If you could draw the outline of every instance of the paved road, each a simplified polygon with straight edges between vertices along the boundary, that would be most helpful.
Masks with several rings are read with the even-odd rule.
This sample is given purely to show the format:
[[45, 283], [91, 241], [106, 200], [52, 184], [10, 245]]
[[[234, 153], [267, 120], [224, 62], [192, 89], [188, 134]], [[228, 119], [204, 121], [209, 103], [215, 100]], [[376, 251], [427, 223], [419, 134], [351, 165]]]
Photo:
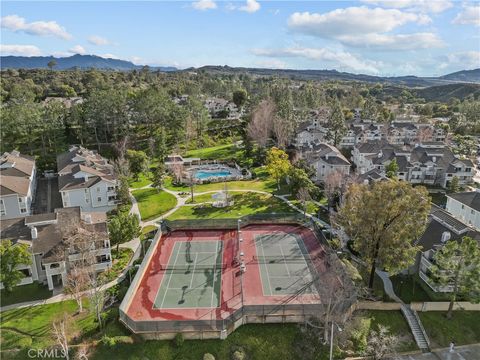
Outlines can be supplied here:
[[433, 351], [432, 353], [419, 354], [411, 355], [405, 355], [397, 357], [398, 360], [480, 360], [480, 344], [476, 344], [474, 345], [470, 345], [457, 347], [454, 352], [450, 353], [448, 348]]

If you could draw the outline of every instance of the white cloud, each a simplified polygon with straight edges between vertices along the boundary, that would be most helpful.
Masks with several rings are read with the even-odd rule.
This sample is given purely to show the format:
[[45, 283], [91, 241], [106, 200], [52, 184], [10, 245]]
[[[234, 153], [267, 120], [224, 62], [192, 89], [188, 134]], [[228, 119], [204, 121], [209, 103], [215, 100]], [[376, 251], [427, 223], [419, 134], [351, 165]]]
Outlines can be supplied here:
[[53, 36], [58, 37], [62, 39], [67, 40], [71, 39], [72, 37], [64, 28], [54, 21], [38, 21], [27, 23], [25, 19], [17, 15], [9, 15], [1, 18], [0, 20], [1, 24], [1, 28], [7, 29], [16, 32], [24, 32], [31, 35], [46, 36]]
[[420, 14], [409, 13], [394, 9], [383, 9], [379, 8], [371, 9], [363, 6], [361, 7], [351, 7], [342, 9], [338, 9], [324, 14], [307, 12], [301, 13], [297, 12], [291, 15], [288, 20], [288, 25], [293, 31], [321, 37], [335, 37], [341, 35], [346, 35], [364, 33], [387, 32], [407, 23], [427, 24], [432, 21], [428, 16]]
[[37, 46], [31, 45], [8, 45], [0, 44], [0, 52], [2, 55], [6, 55], [29, 56], [39, 56], [41, 55], [41, 51]]
[[367, 60], [363, 60], [348, 52], [342, 51], [334, 51], [323, 48], [313, 48], [291, 47], [293, 48], [275, 49], [253, 49], [252, 51], [255, 55], [269, 57], [298, 57], [318, 61], [323, 61], [331, 63], [336, 67], [344, 67], [356, 71], [372, 73], [380, 73], [379, 68], [383, 63]]
[[391, 50], [406, 50], [423, 49], [443, 47], [445, 44], [435, 33], [424, 33], [402, 34], [394, 35], [396, 34], [385, 34], [369, 33], [371, 34], [359, 35], [348, 35], [337, 37], [341, 42], [348, 45], [358, 47], [363, 47], [372, 49]]
[[107, 53], [99, 55], [100, 57], [110, 59], [119, 59], [121, 58], [116, 55], [110, 53]]
[[241, 6], [238, 8], [240, 11], [244, 11], [249, 13], [253, 13], [259, 10], [261, 6], [260, 5], [256, 0], [246, 0], [246, 4], [247, 5]]
[[79, 45], [76, 45], [68, 50], [70, 53], [83, 55], [86, 54], [86, 50], [83, 46]]
[[200, 1], [196, 1], [191, 4], [194, 9], [203, 11], [211, 9], [215, 9], [217, 8], [217, 4], [212, 0], [198, 0]]
[[463, 52], [452, 53], [447, 55], [441, 60], [444, 61], [440, 64], [440, 68], [446, 68], [450, 66], [455, 66], [456, 68], [469, 69], [474, 69], [480, 67], [480, 51], [467, 51]]
[[362, 6], [338, 9], [325, 13], [293, 13], [288, 20], [288, 26], [292, 31], [322, 38], [337, 40], [346, 45], [371, 48], [380, 48], [384, 50], [398, 50], [439, 47], [444, 45], [435, 33], [387, 34], [400, 26], [410, 23], [422, 25], [429, 24], [432, 20], [428, 15], [401, 11], [397, 9], [370, 8]]
[[277, 69], [285, 69], [287, 66], [287, 64], [283, 61], [276, 59], [270, 59], [266, 60], [256, 61], [257, 66], [264, 68]]
[[469, 24], [477, 26], [480, 26], [480, 4], [472, 4], [470, 5], [465, 5], [460, 13], [457, 14], [457, 15], [452, 22], [454, 24], [460, 24], [465, 25]]
[[362, 2], [370, 4], [377, 5], [390, 8], [405, 9], [414, 11], [418, 11], [436, 13], [440, 13], [444, 11], [453, 6], [452, 2], [448, 0], [362, 0]]
[[100, 36], [94, 35], [93, 35], [88, 38], [88, 42], [94, 45], [99, 46], [109, 45], [111, 43], [105, 38]]

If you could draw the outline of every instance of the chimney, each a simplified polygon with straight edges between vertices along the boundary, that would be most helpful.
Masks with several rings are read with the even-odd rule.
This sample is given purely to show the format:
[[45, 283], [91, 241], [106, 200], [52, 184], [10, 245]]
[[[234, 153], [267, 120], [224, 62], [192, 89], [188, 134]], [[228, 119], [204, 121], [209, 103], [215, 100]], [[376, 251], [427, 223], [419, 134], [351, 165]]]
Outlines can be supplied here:
[[432, 159], [433, 162], [435, 163], [437, 159], [436, 160], [436, 156], [433, 156]]
[[37, 239], [38, 237], [38, 232], [36, 227], [31, 227], [31, 238], [33, 239]]
[[84, 177], [84, 182], [87, 182], [88, 180], [88, 174], [85, 174]]
[[442, 234], [441, 241], [442, 243], [446, 243], [451, 237], [451, 233], [448, 231], [444, 231]]
[[92, 224], [92, 219], [91, 214], [85, 214], [85, 217], [84, 218], [86, 223], [88, 224]]
[[12, 156], [18, 157], [20, 156], [20, 152], [17, 150], [13, 150], [11, 153]]

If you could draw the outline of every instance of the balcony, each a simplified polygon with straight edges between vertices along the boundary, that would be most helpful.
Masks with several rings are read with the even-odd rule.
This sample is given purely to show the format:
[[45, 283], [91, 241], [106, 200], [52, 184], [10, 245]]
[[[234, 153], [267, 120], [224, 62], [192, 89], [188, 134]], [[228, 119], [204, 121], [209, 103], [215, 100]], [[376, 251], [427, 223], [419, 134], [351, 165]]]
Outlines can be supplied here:
[[427, 275], [421, 271], [419, 271], [419, 275], [420, 277], [433, 291], [438, 292], [452, 292], [453, 290], [453, 286], [450, 285], [446, 286], [440, 286], [437, 284], [435, 284], [433, 280]]
[[97, 272], [102, 271], [104, 271], [110, 268], [111, 268], [112, 264], [111, 260], [107, 260], [109, 261], [104, 261], [97, 263], [94, 265], [95, 269]]

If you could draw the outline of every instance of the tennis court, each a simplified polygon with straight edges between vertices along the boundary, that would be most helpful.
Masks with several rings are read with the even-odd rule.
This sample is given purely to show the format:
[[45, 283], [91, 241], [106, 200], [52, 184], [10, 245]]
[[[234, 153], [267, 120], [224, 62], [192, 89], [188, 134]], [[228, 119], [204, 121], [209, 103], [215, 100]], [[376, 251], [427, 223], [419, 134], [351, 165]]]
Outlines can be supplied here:
[[154, 308], [159, 309], [186, 308], [217, 308], [220, 304], [223, 245], [223, 241], [176, 241], [167, 264], [159, 270], [165, 272], [159, 289], [154, 302]]
[[310, 256], [300, 236], [294, 233], [278, 232], [280, 233], [261, 234], [255, 235], [255, 244], [257, 255], [255, 259], [259, 263], [260, 275], [264, 296], [299, 294], [309, 294], [314, 292], [313, 278], [309, 267]]

